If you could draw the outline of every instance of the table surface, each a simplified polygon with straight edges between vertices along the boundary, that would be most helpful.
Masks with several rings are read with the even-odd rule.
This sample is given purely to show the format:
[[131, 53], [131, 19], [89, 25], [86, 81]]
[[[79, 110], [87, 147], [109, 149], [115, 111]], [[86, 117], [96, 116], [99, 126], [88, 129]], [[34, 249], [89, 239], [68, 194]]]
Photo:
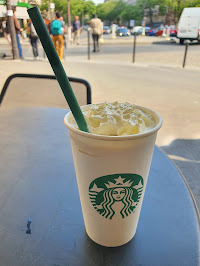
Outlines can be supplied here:
[[[148, 181], [136, 235], [128, 244], [115, 248], [107, 248], [98, 245], [88, 238], [85, 232], [78, 192], [68, 131], [65, 127], [63, 121], [66, 110], [50, 108], [29, 108], [7, 109], [0, 108], [0, 149], [1, 153], [0, 170], [0, 264], [4, 266], [17, 265], [68, 265], [85, 265], [89, 266], [112, 265], [128, 266], [133, 265], [200, 265], [200, 230], [198, 213], [190, 191], [184, 179], [168, 157], [156, 147], [154, 153]], [[31, 219], [31, 234], [26, 234], [27, 226], [27, 219]]]

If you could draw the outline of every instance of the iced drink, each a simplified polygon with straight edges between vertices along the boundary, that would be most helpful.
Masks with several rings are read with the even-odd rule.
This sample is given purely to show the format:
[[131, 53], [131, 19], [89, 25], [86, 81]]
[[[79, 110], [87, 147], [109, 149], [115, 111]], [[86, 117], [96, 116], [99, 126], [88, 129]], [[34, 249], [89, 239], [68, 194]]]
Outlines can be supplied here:
[[83, 106], [82, 108], [90, 133], [83, 132], [78, 129], [71, 113], [66, 114], [64, 121], [69, 130], [70, 137], [74, 161], [83, 215], [87, 234], [92, 240], [101, 245], [111, 247], [120, 246], [130, 241], [135, 234], [147, 180], [157, 133], [162, 124], [162, 119], [157, 113], [149, 109], [125, 103], [120, 103], [116, 102]]

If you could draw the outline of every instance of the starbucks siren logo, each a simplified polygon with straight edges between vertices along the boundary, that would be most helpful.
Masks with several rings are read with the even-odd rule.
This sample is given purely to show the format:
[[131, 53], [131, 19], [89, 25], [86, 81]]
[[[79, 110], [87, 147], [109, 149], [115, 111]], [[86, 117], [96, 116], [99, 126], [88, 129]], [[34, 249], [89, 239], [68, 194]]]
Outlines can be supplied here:
[[89, 194], [91, 202], [97, 212], [106, 218], [111, 219], [119, 214], [122, 219], [126, 217], [134, 211], [141, 197], [143, 189], [143, 179], [140, 175], [134, 174], [115, 174], [113, 175], [109, 175], [98, 178], [91, 182], [89, 189]]

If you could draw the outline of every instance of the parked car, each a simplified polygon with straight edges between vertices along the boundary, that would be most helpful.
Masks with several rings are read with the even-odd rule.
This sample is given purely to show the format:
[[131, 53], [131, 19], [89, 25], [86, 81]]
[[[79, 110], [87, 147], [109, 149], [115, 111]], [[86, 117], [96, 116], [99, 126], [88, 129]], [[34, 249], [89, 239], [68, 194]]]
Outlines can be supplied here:
[[[145, 27], [145, 35], [148, 36], [155, 36], [156, 34], [156, 33], [155, 29], [153, 29], [150, 27]], [[136, 31], [137, 35], [142, 35], [143, 29], [143, 27], [141, 26], [138, 26], [134, 27], [131, 31], [131, 35], [133, 35]]]
[[137, 35], [141, 35], [142, 33], [143, 27], [141, 26], [137, 26], [133, 27], [131, 31], [131, 35], [134, 35], [134, 33], [137, 33]]
[[120, 29], [119, 27], [116, 33], [117, 35], [121, 37], [124, 36], [130, 36], [130, 33], [128, 29], [124, 27], [121, 27]]
[[156, 36], [161, 36], [163, 34], [164, 26], [159, 26], [161, 27], [156, 28]]
[[88, 29], [89, 25], [83, 25], [82, 28], [84, 31], [88, 31]]
[[111, 28], [108, 26], [104, 26], [103, 29], [103, 34], [110, 34], [111, 32]]
[[185, 40], [191, 40], [189, 41], [198, 40], [196, 41], [200, 42], [200, 8], [198, 7], [194, 8], [184, 8], [184, 9], [181, 15], [178, 25], [178, 32], [177, 36], [180, 40], [180, 44], [183, 44]]
[[177, 29], [173, 28], [175, 29], [170, 29], [170, 37], [177, 37]]
[[[171, 25], [170, 28], [170, 37], [176, 37], [177, 35], [177, 30], [174, 25]], [[156, 36], [161, 36], [163, 33], [163, 31], [165, 27], [163, 26], [161, 26], [157, 28], [156, 31]], [[167, 35], [167, 30], [168, 30], [166, 26], [166, 32], [165, 32]]]
[[148, 36], [155, 36], [156, 34], [156, 30], [151, 28], [152, 27], [145, 27], [145, 35]]

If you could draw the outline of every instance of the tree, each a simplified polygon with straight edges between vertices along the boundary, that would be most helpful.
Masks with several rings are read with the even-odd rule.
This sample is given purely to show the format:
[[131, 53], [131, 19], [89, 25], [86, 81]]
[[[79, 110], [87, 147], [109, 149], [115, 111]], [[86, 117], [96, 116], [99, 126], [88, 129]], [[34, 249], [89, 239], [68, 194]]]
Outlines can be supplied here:
[[155, 8], [156, 4], [157, 5], [163, 4], [161, 3], [168, 0], [138, 0], [137, 4], [136, 5], [139, 11], [140, 10], [142, 14], [143, 12], [143, 21], [145, 17], [149, 17], [150, 21], [150, 25], [152, 25], [153, 21], [153, 10], [151, 9]]
[[109, 13], [109, 17], [111, 22], [116, 21], [119, 23], [119, 22], [121, 19], [121, 14], [124, 9], [125, 9], [125, 5], [126, 6], [124, 2], [120, 1], [115, 1], [115, 3], [114, 7]]
[[96, 7], [93, 1], [85, 1], [84, 4], [84, 15], [88, 15], [90, 19], [91, 17], [92, 19], [92, 15], [96, 13]]
[[109, 18], [110, 11], [111, 13], [116, 3], [113, 1], [107, 1], [109, 2], [105, 2], [102, 4], [97, 5], [97, 15], [102, 21], [106, 20], [110, 21], [110, 16]]
[[[92, 15], [92, 14], [96, 12], [96, 8], [95, 4], [91, 1], [79, 0], [70, 0], [70, 10], [72, 19], [74, 19], [75, 16], [79, 16], [80, 20], [84, 21], [83, 20], [84, 18], [87, 14], [90, 18]], [[60, 11], [63, 17], [66, 19], [67, 13], [67, 0], [53, 0], [51, 1], [55, 3], [55, 11]], [[49, 8], [49, 4], [50, 0], [43, 0], [43, 4], [40, 6], [40, 10], [42, 11], [46, 10], [46, 12]]]
[[138, 6], [134, 5], [136, 6], [131, 5], [127, 5], [124, 9], [121, 14], [122, 18], [123, 21], [127, 21], [134, 20], [137, 22], [135, 23], [140, 25], [141, 21], [143, 17], [143, 13], [141, 9]]
[[42, 5], [40, 5], [40, 11], [48, 11], [49, 7], [49, 5], [50, 1], [48, 0], [43, 0], [42, 3]]
[[[118, 23], [122, 20], [125, 21], [133, 19], [137, 21], [137, 24], [141, 24], [141, 20], [144, 20], [145, 17], [149, 17], [150, 23], [151, 25], [153, 22], [153, 8], [158, 5], [159, 7], [159, 13], [161, 16], [165, 16], [165, 24], [171, 24], [172, 19], [173, 17], [176, 24], [182, 12], [185, 7], [200, 7], [200, 0], [138, 0], [136, 5], [126, 5], [123, 1], [119, 0], [118, 1], [114, 0], [107, 1], [102, 4], [95, 5], [91, 0], [88, 1], [84, 0], [70, 0], [70, 6], [72, 20], [73, 18], [78, 15], [83, 24], [83, 22], [85, 17], [87, 16], [91, 19], [93, 13], [97, 13], [99, 18], [104, 21], [108, 21], [111, 23]], [[52, 0], [55, 4], [55, 10], [60, 11], [65, 19], [67, 14], [67, 0]], [[41, 11], [48, 10], [50, 0], [43, 0], [43, 4], [39, 7]]]
[[178, 18], [179, 19], [182, 12], [184, 8], [191, 7], [200, 7], [200, 0], [176, 0], [178, 1], [173, 1], [173, 11], [176, 22], [178, 22]]
[[83, 24], [83, 22], [86, 15], [87, 15], [91, 18], [94, 13], [96, 12], [96, 8], [95, 4], [91, 1], [79, 0], [72, 0], [70, 1], [70, 5], [72, 20], [75, 16], [79, 16], [79, 17]]
[[159, 11], [161, 15], [166, 15], [165, 23], [167, 24], [171, 24], [171, 21], [173, 17], [174, 19], [175, 24], [177, 23], [184, 8], [191, 7], [200, 7], [200, 0], [162, 0], [160, 4], [159, 5]]
[[110, 0], [112, 1], [103, 2], [105, 3], [97, 5], [97, 13], [98, 17], [102, 20], [105, 20], [111, 22], [119, 22], [119, 21], [121, 18], [121, 14], [125, 7], [126, 6], [124, 2], [120, 0], [118, 1]]
[[59, 11], [63, 14], [61, 15], [66, 18], [67, 12], [67, 0], [53, 0], [52, 2], [56, 3], [55, 4], [55, 11]]

